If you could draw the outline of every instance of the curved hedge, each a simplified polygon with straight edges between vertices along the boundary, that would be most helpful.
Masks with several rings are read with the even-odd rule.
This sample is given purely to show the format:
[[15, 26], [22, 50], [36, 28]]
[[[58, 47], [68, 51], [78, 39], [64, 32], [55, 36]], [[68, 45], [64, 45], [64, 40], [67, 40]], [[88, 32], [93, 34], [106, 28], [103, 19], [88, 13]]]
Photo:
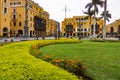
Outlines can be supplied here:
[[[40, 43], [38, 44], [43, 44], [53, 42], [55, 41], [50, 40], [46, 40], [44, 41], [30, 41], [24, 42], [14, 43], [4, 46], [0, 47], [0, 80], [2, 79], [11, 80], [25, 79], [26, 80], [26, 79], [33, 80], [78, 80], [78, 78], [72, 74], [68, 73], [68, 72], [54, 66], [48, 63], [36, 58], [35, 57], [30, 55], [29, 51], [31, 46]], [[67, 42], [75, 42], [73, 41], [68, 41], [67, 39]], [[64, 41], [59, 41], [62, 42]]]

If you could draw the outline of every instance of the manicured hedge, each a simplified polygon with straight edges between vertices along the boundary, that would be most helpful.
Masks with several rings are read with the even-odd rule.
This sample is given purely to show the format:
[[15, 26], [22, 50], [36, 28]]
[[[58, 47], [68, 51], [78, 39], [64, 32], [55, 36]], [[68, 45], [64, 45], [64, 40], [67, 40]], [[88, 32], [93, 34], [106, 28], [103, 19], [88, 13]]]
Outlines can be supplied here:
[[[31, 46], [35, 45], [39, 43], [40, 44], [45, 44], [51, 42], [55, 42], [51, 40], [45, 40], [43, 41], [30, 41], [24, 42], [14, 43], [0, 47], [0, 80], [19, 80], [17, 79], [22, 80], [78, 80], [78, 78], [72, 74], [68, 73], [68, 72], [54, 66], [48, 63], [34, 57], [35, 56], [30, 55], [29, 51], [31, 47]], [[67, 42], [75, 42], [72, 40], [67, 40]], [[61, 43], [63, 42], [65, 41], [61, 41]]]
[[0, 41], [0, 46], [2, 46], [2, 43]]

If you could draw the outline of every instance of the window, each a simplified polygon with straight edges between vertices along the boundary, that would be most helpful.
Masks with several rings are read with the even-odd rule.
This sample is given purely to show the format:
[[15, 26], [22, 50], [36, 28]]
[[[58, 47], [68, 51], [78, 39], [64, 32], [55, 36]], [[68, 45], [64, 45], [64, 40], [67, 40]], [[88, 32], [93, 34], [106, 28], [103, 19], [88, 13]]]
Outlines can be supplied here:
[[120, 24], [118, 27], [118, 33], [120, 33]]
[[112, 27], [110, 27], [110, 33], [113, 33], [114, 32], [114, 28]]
[[21, 14], [19, 14], [20, 19], [21, 18]]
[[23, 23], [19, 22], [19, 26], [22, 26], [22, 24]]
[[32, 21], [32, 17], [30, 17], [30, 21]]
[[8, 0], [4, 0], [4, 3], [8, 2], [6, 1]]
[[7, 12], [7, 8], [4, 8], [4, 14], [8, 13]]
[[5, 20], [6, 22], [6, 17]]
[[16, 19], [16, 15], [13, 15], [13, 19], [15, 20]]
[[31, 22], [30, 27], [32, 27], [32, 23]]
[[32, 8], [32, 5], [28, 6], [31, 8]]
[[14, 22], [14, 26], [16, 26], [16, 22]]
[[13, 5], [13, 3], [10, 3], [10, 5]]
[[13, 9], [13, 12], [16, 12], [16, 9]]
[[17, 2], [18, 5], [22, 4], [20, 3], [22, 2]]

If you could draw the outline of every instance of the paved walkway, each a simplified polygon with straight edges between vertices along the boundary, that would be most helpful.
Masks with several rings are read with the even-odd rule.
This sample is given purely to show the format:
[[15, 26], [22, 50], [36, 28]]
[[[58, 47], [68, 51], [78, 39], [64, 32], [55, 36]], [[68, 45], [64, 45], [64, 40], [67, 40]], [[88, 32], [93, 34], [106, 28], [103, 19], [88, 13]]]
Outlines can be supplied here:
[[[0, 42], [8, 42], [15, 41], [16, 42], [29, 40], [37, 40], [37, 38], [35, 37], [26, 37], [28, 38], [22, 37], [11, 37], [9, 38], [0, 38]], [[45, 37], [44, 39], [56, 39], [53, 37]], [[42, 37], [38, 37], [39, 40], [42, 40], [43, 38]]]

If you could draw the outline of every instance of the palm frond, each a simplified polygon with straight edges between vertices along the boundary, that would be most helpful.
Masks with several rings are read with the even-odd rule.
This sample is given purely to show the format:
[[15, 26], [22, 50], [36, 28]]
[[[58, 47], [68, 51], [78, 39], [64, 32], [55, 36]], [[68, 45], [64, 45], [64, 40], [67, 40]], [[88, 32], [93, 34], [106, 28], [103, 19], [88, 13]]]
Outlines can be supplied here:
[[[112, 15], [108, 12], [110, 11], [106, 11], [106, 19], [109, 23], [110, 19], [111, 17], [112, 19]], [[104, 13], [105, 15], [104, 10], [101, 15], [100, 13], [102, 19], [103, 17], [104, 19]]]

